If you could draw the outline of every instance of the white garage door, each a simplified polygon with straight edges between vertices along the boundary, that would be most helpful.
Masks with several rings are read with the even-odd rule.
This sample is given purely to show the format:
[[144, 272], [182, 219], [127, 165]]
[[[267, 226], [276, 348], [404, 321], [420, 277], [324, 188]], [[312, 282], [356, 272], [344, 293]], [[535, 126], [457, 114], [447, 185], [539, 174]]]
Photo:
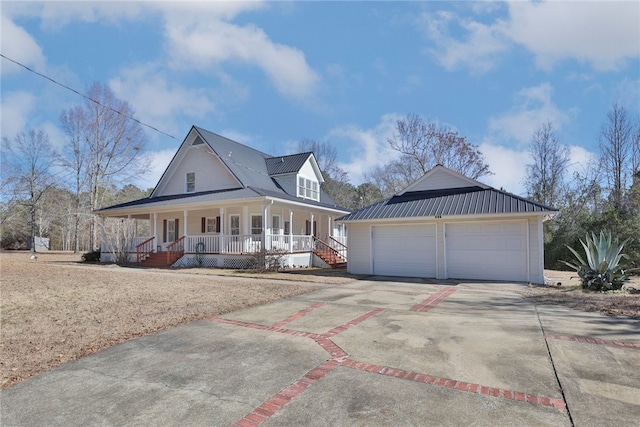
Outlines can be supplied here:
[[436, 277], [436, 225], [412, 225], [410, 226], [374, 226], [372, 233], [373, 263], [373, 274], [391, 276], [418, 277]]
[[507, 222], [482, 222], [451, 224], [445, 224], [446, 257], [447, 277], [459, 279], [475, 279], [517, 281], [527, 281], [527, 238], [526, 221], [509, 221]]

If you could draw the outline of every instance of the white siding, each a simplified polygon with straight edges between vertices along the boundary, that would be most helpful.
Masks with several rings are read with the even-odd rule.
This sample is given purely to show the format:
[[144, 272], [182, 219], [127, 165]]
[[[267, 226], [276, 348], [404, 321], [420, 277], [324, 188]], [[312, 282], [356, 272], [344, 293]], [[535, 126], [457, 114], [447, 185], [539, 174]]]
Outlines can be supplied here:
[[371, 274], [371, 230], [369, 224], [360, 224], [350, 223], [348, 226], [348, 248], [349, 246], [347, 265], [348, 272], [354, 274]]
[[418, 181], [410, 186], [410, 191], [422, 191], [451, 188], [468, 187], [472, 185], [468, 181], [457, 176], [451, 174], [444, 170], [434, 170], [433, 173], [428, 176], [428, 179]]
[[544, 284], [544, 262], [543, 229], [543, 222], [541, 217], [533, 217], [528, 220], [529, 234], [529, 282], [537, 284]]
[[186, 174], [190, 172], [195, 172], [196, 184], [195, 192], [218, 190], [224, 189], [239, 188], [238, 182], [222, 163], [216, 155], [212, 153], [207, 149], [203, 149], [203, 144], [196, 147], [190, 146], [184, 148], [186, 151], [179, 164], [175, 165], [170, 177], [165, 177], [166, 183], [156, 196], [183, 194], [186, 192]]
[[319, 181], [319, 177], [317, 176], [309, 158], [300, 169], [299, 171], [299, 175], [312, 180]]

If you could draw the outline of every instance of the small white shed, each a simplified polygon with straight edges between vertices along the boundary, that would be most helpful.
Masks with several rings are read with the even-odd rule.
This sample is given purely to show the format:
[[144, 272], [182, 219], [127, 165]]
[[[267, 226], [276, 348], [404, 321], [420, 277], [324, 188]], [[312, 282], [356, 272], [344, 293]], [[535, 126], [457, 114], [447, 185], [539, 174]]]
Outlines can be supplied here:
[[543, 253], [543, 221], [553, 216], [557, 211], [552, 208], [491, 187], [466, 177], [443, 166], [439, 165], [397, 195], [342, 217], [338, 221], [348, 224], [349, 244], [347, 267], [349, 273], [446, 279], [470, 279], [543, 283], [544, 258]]

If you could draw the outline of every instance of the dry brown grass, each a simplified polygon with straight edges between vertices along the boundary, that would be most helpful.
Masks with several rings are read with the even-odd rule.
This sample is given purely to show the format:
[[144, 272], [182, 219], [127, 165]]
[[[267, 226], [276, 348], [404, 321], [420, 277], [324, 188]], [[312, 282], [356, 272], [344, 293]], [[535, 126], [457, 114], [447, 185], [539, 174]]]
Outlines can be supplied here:
[[[301, 274], [252, 274], [265, 280], [243, 280], [247, 273], [223, 272], [233, 277], [219, 277], [211, 270], [144, 270], [112, 266], [79, 264], [80, 256], [67, 253], [38, 253], [38, 260], [31, 260], [28, 252], [2, 252], [0, 256], [1, 287], [0, 302], [0, 353], [1, 387], [5, 388], [63, 363], [95, 352], [117, 343], [185, 323], [311, 291], [323, 285], [343, 283], [354, 280], [348, 277]], [[274, 281], [266, 279], [282, 277], [297, 281]], [[314, 284], [299, 284], [303, 279]]]
[[[545, 270], [545, 276], [548, 280], [547, 286], [530, 286], [524, 294], [528, 298], [539, 304], [557, 304], [580, 310], [599, 313], [610, 316], [622, 316], [636, 319], [640, 319], [640, 294], [633, 294], [621, 292], [613, 292], [603, 293], [583, 291], [580, 285], [580, 281], [575, 272]], [[636, 276], [631, 278], [629, 284], [640, 290], [640, 277]]]
[[[79, 264], [80, 256], [67, 253], [52, 253], [38, 254], [38, 260], [31, 260], [28, 252], [1, 252], [0, 257], [0, 386], [5, 388], [66, 362], [95, 352], [117, 343], [192, 321], [208, 318], [232, 311], [308, 292], [323, 286], [345, 284], [357, 279], [343, 271], [306, 269], [284, 273], [260, 273], [213, 269], [147, 270], [98, 265]], [[563, 281], [562, 287], [531, 287], [526, 296], [537, 302], [563, 304], [585, 310], [594, 310], [610, 314], [640, 318], [640, 295], [608, 295], [585, 293], [576, 288], [577, 282], [569, 279], [570, 273], [546, 271], [546, 275], [555, 281]], [[247, 276], [262, 280], [246, 280]]]

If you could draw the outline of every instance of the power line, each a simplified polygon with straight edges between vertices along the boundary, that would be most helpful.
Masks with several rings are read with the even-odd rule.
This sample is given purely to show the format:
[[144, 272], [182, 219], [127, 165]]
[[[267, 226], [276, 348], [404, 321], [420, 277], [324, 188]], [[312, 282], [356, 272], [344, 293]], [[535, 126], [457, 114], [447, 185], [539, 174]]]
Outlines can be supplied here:
[[135, 118], [100, 102], [66, 85], [61, 83], [50, 77], [34, 70], [27, 66], [0, 53], [0, 57], [1, 57], [41, 77], [50, 81], [55, 84], [64, 88], [102, 107], [110, 110], [122, 116], [154, 131], [169, 137], [175, 140], [178, 140], [178, 138], [151, 125], [145, 123]]
[[[66, 85], [61, 83], [50, 77], [34, 70], [27, 66], [0, 53], [0, 57], [1, 57], [35, 74], [84, 98], [104, 108], [106, 108], [126, 118], [134, 121], [145, 127], [152, 129], [152, 130], [176, 140], [179, 140], [174, 135], [169, 134], [126, 114], [121, 112], [90, 97]], [[274, 178], [266, 173], [265, 173], [238, 162], [233, 159], [227, 159], [232, 163], [256, 173], [261, 174], [269, 178]], [[297, 184], [285, 180], [281, 181], [293, 185]]]

